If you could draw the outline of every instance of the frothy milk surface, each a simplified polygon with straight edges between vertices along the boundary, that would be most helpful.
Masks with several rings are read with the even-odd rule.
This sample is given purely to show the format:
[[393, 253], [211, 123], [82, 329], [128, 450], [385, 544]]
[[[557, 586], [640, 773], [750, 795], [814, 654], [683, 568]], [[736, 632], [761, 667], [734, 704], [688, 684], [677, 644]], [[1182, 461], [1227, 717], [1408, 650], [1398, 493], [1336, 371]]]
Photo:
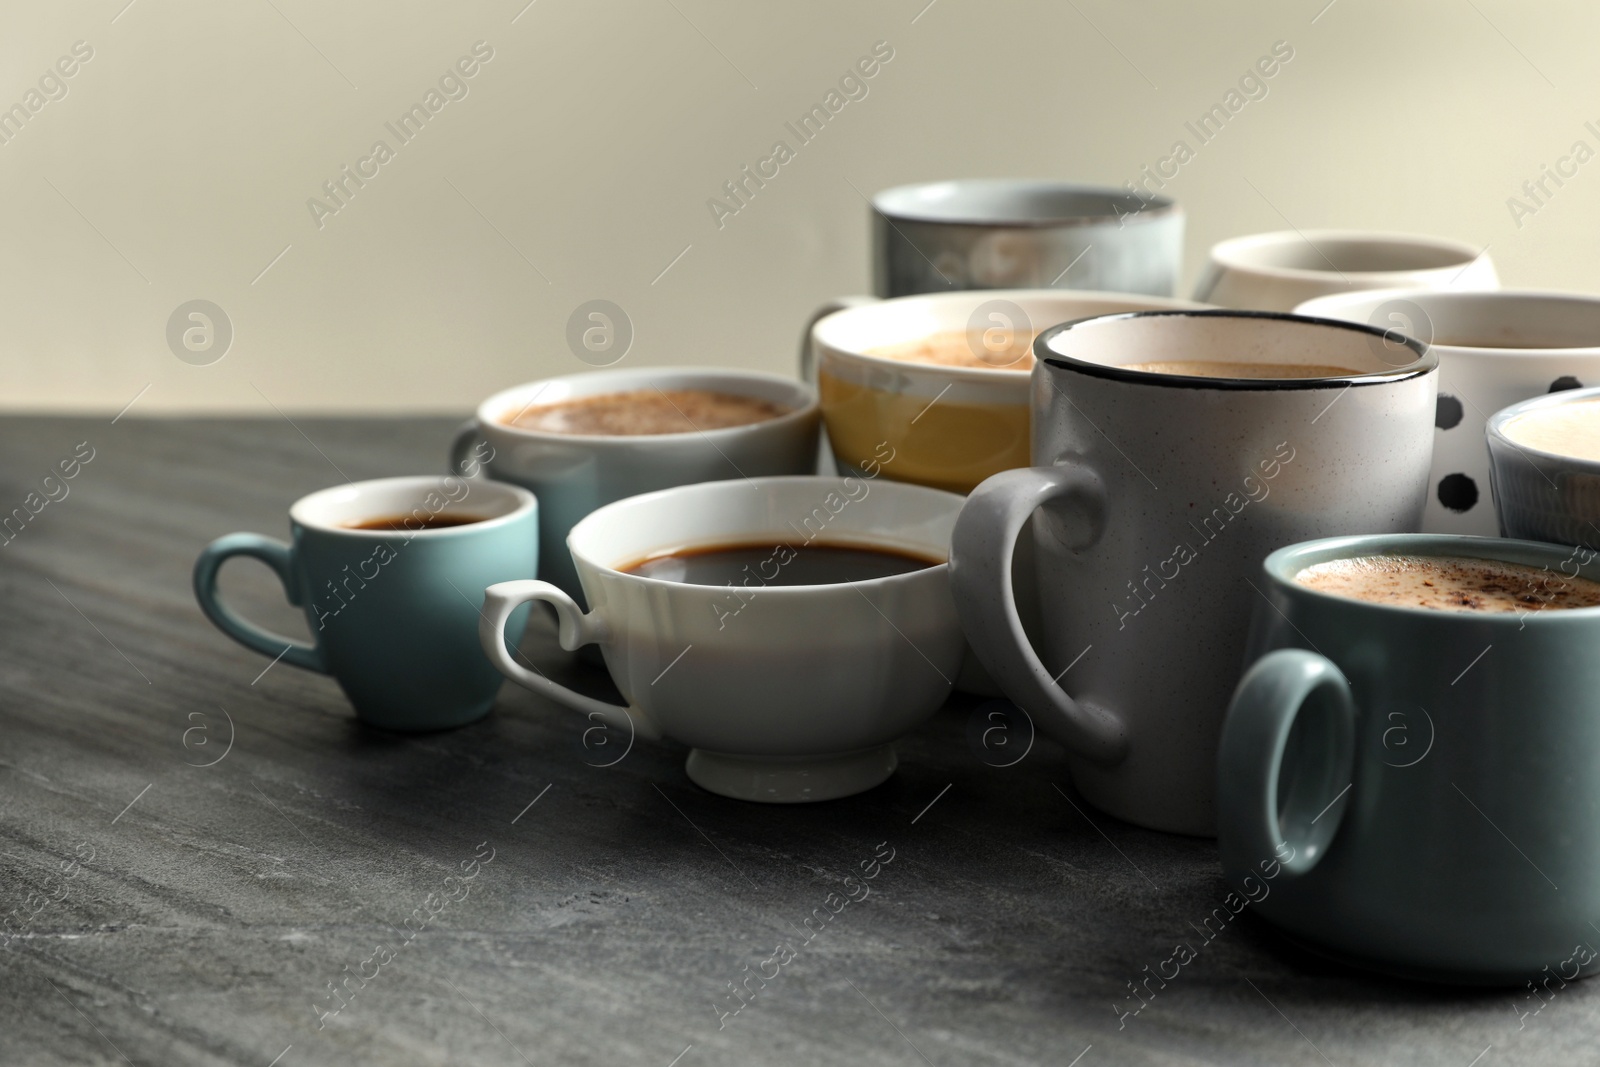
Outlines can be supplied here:
[[1527, 412], [1508, 421], [1503, 430], [1507, 438], [1515, 443], [1542, 451], [1600, 463], [1600, 398], [1563, 404], [1540, 410]]
[[784, 415], [788, 409], [763, 399], [708, 390], [670, 390], [651, 389], [604, 394], [527, 408], [502, 421], [509, 426], [551, 433], [620, 436], [674, 434], [747, 425]]
[[1297, 583], [1319, 591], [1374, 603], [1462, 612], [1508, 613], [1579, 608], [1600, 606], [1600, 582], [1515, 563], [1472, 558], [1383, 555], [1334, 560], [1303, 569], [1294, 577]]
[[911, 340], [867, 349], [868, 354], [883, 358], [934, 365], [982, 369], [1003, 369], [1027, 372], [1032, 370], [1034, 362], [1031, 345], [1035, 335], [1031, 332], [1015, 333], [997, 331], [997, 336], [976, 332], [970, 335], [959, 331], [949, 331]]

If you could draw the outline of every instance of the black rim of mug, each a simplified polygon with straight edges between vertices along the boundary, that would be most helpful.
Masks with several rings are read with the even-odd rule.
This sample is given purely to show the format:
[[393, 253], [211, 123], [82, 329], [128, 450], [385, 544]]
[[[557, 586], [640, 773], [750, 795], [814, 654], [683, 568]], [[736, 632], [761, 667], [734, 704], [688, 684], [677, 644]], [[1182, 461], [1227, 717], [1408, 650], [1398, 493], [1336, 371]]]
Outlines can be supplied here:
[[[1154, 386], [1225, 390], [1270, 391], [1343, 388], [1394, 383], [1426, 375], [1438, 369], [1438, 358], [1424, 342], [1367, 324], [1280, 312], [1228, 309], [1162, 309], [1095, 316], [1066, 322], [1043, 331], [1035, 340], [1034, 353], [1037, 363], [1058, 370], [1072, 371], [1110, 380]], [[1191, 376], [1134, 370], [1065, 356], [1051, 349], [1048, 342], [1055, 336], [1089, 324], [1107, 320], [1151, 317], [1227, 318], [1283, 321], [1358, 332], [1381, 341], [1393, 340], [1410, 349], [1417, 356], [1415, 362], [1389, 370], [1318, 378], [1251, 379]]]

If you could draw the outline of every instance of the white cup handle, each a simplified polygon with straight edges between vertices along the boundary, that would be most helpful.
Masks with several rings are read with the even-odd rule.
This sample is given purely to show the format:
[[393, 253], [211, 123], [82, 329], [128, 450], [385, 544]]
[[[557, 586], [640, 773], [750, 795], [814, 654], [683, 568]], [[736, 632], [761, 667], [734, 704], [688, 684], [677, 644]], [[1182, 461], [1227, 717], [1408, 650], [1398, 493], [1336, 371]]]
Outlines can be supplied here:
[[572, 598], [552, 583], [534, 580], [515, 580], [487, 587], [479, 625], [480, 643], [486, 655], [501, 673], [520, 685], [584, 715], [598, 717], [606, 726], [649, 740], [661, 740], [661, 731], [640, 708], [609, 704], [581, 694], [517, 663], [508, 650], [504, 635], [509, 616], [523, 604], [537, 600], [553, 606], [559, 621], [559, 643], [564, 650], [573, 651], [586, 644], [604, 642], [608, 636], [606, 625], [596, 612], [585, 614]]
[[816, 323], [825, 317], [839, 311], [879, 302], [879, 298], [871, 296], [857, 295], [836, 298], [825, 303], [812, 313], [805, 326], [802, 336], [799, 355], [799, 376], [802, 381], [815, 384], [815, 358], [812, 337], [812, 330]]

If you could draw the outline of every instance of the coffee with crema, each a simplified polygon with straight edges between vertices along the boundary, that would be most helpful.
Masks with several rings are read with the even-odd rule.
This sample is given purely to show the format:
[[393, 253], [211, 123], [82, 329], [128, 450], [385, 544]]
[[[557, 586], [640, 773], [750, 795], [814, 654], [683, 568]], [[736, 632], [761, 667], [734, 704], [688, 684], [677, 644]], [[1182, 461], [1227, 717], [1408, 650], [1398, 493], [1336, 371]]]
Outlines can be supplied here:
[[970, 332], [956, 331], [941, 332], [910, 340], [866, 349], [868, 355], [901, 361], [941, 366], [980, 369], [1002, 369], [1026, 372], [1032, 370], [1034, 360], [1031, 349], [1035, 335], [1034, 331], [987, 330]]
[[762, 541], [750, 543], [712, 545], [667, 550], [615, 568], [624, 572], [661, 580], [698, 585], [750, 587], [809, 586], [865, 581], [905, 574], [941, 564], [944, 560], [886, 545], [851, 543], [801, 543], [796, 547], [787, 542]]
[[791, 409], [761, 398], [702, 389], [661, 390], [645, 389], [583, 397], [542, 405], [530, 406], [501, 420], [504, 424], [515, 428], [550, 433], [596, 436], [632, 436], [686, 433], [736, 427], [769, 420], [785, 414]]
[[1516, 444], [1544, 452], [1600, 463], [1600, 400], [1582, 400], [1527, 412], [1510, 419], [1501, 430], [1507, 438]]
[[1347, 558], [1313, 565], [1296, 573], [1294, 581], [1311, 589], [1377, 604], [1471, 613], [1521, 613], [1600, 606], [1600, 582], [1515, 563], [1475, 558], [1384, 555]]
[[1122, 368], [1150, 373], [1194, 377], [1244, 379], [1299, 379], [1341, 377], [1364, 373], [1356, 369], [1337, 365], [1204, 360], [1168, 360], [1122, 364]]
[[484, 516], [444, 512], [430, 513], [419, 507], [414, 513], [381, 516], [342, 523], [344, 528], [353, 530], [408, 532], [456, 527], [473, 524], [484, 520]]

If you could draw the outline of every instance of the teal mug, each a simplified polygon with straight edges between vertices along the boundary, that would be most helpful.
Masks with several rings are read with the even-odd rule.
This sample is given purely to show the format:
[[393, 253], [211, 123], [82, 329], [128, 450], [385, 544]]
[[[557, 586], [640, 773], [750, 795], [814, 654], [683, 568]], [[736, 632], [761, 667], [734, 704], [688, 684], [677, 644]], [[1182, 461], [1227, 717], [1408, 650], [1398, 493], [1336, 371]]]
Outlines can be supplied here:
[[[503, 679], [481, 649], [478, 638], [479, 609], [486, 586], [535, 576], [537, 569], [537, 501], [526, 489], [496, 482], [448, 476], [391, 478], [332, 487], [301, 498], [290, 509], [291, 544], [252, 533], [234, 533], [215, 540], [202, 551], [192, 572], [195, 595], [206, 616], [230, 638], [274, 660], [334, 677], [363, 722], [392, 731], [424, 731], [456, 727], [482, 718], [490, 708]], [[216, 585], [223, 562], [237, 555], [267, 563], [280, 578], [289, 602], [304, 609], [313, 640], [310, 644], [274, 634], [240, 617], [219, 599]], [[526, 609], [504, 631], [512, 645], [521, 637]]]
[[1243, 678], [1225, 720], [1218, 761], [1219, 844], [1225, 876], [1262, 917], [1314, 951], [1391, 974], [1466, 984], [1518, 984], [1547, 972], [1567, 979], [1594, 972], [1600, 933], [1589, 923], [1600, 913], [1600, 608], [1524, 610], [1495, 614], [1372, 603], [1314, 590], [1294, 580], [1306, 566], [1357, 556], [1467, 557], [1517, 563], [1541, 569], [1526, 596], [1546, 596], [1542, 584], [1576, 576], [1600, 580], [1593, 554], [1545, 543], [1456, 535], [1409, 534], [1338, 537], [1292, 545], [1266, 557]]

